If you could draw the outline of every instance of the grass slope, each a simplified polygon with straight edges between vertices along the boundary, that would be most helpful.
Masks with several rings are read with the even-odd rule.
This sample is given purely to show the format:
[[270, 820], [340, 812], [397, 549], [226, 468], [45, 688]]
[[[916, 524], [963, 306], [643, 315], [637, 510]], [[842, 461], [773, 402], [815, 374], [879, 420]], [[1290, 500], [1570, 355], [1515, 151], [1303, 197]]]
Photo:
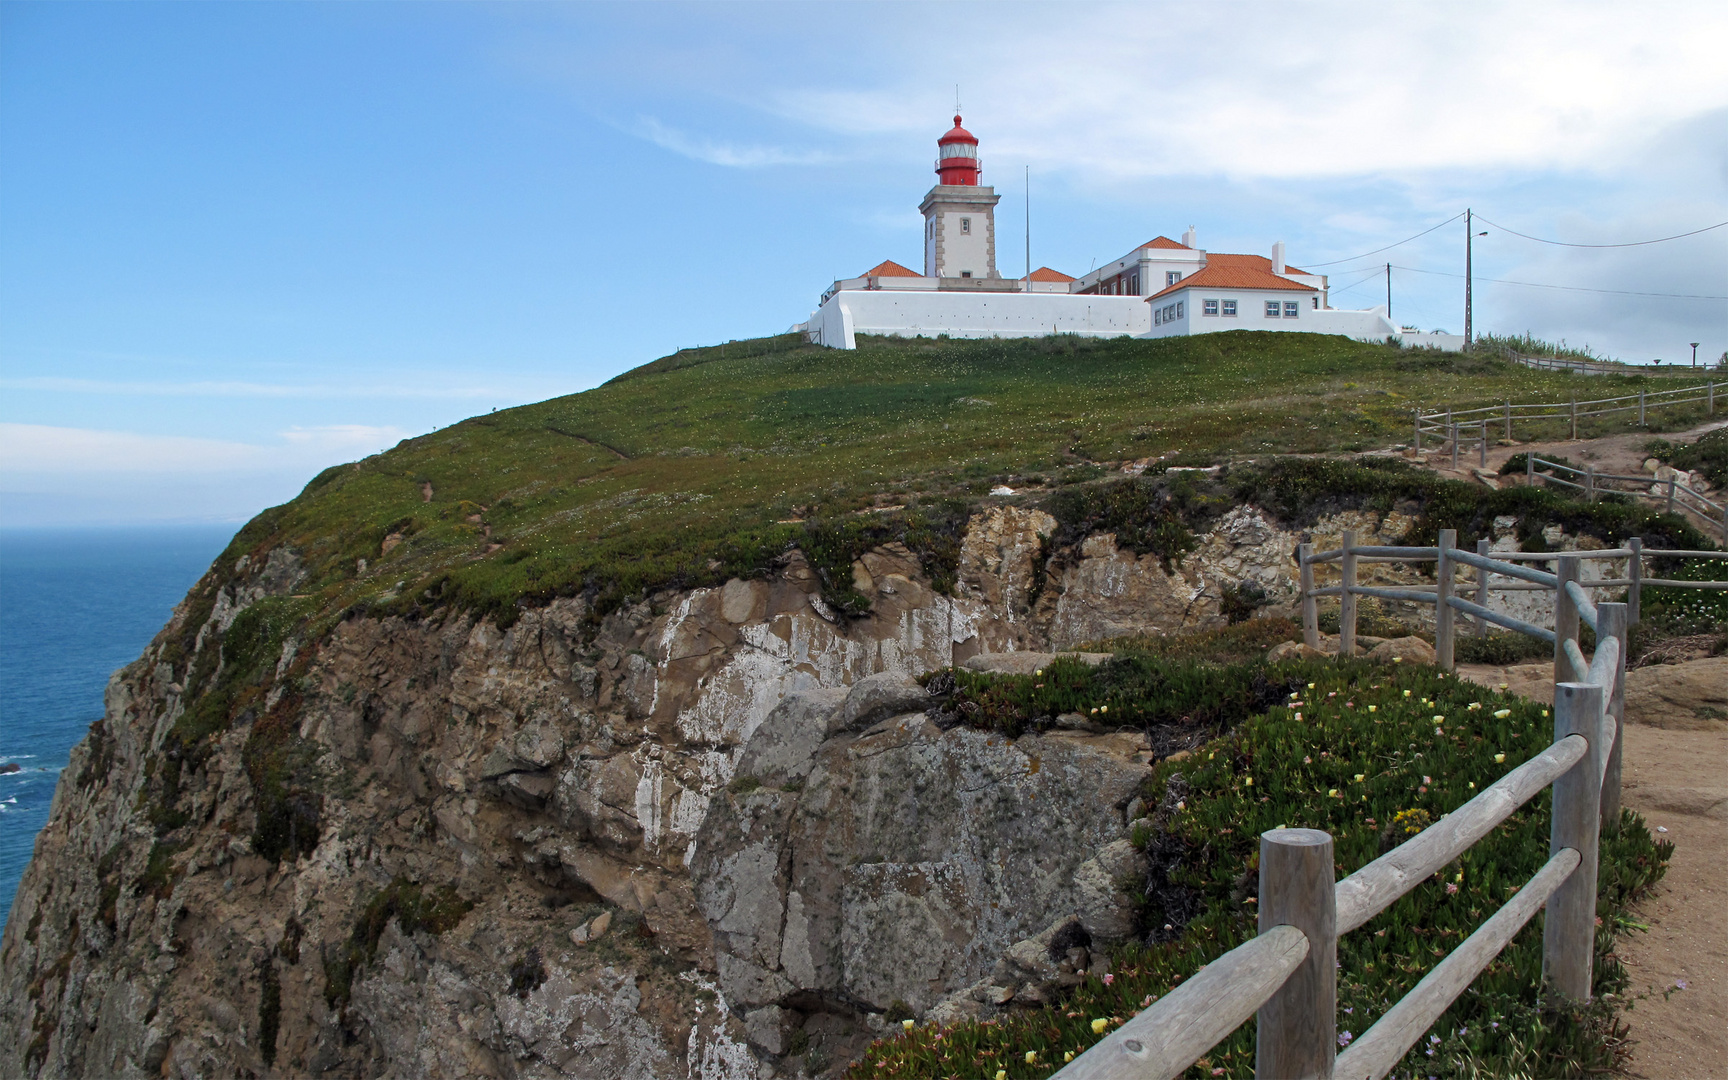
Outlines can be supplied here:
[[[363, 604], [398, 608], [454, 603], [512, 619], [516, 603], [584, 591], [604, 598], [755, 573], [805, 531], [795, 519], [837, 520], [865, 506], [980, 495], [995, 481], [1022, 486], [1100, 476], [1096, 462], [1174, 454], [1207, 462], [1221, 455], [1354, 450], [1405, 439], [1413, 402], [1561, 399], [1583, 385], [1594, 395], [1653, 381], [1646, 377], [1583, 379], [1475, 358], [1416, 352], [1316, 335], [1239, 332], [1165, 341], [1049, 339], [961, 342], [865, 338], [856, 352], [821, 349], [788, 337], [680, 352], [580, 394], [476, 417], [318, 475], [295, 501], [262, 514], [237, 537], [229, 557], [288, 543], [303, 553], [314, 575], [309, 590], [327, 612]], [[938, 513], [926, 525], [933, 548], [950, 528]]]

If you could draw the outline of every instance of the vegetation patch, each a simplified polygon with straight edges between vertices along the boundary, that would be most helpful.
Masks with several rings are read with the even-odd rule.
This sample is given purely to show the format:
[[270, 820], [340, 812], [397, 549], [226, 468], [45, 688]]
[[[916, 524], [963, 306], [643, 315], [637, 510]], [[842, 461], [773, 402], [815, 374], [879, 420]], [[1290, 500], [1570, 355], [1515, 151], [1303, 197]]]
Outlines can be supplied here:
[[1140, 634], [1094, 641], [1082, 644], [1074, 651], [1089, 652], [1135, 653], [1170, 660], [1190, 660], [1217, 663], [1249, 662], [1261, 659], [1268, 650], [1283, 642], [1301, 640], [1303, 630], [1287, 617], [1252, 618], [1241, 623], [1220, 628], [1169, 635]]
[[[1110, 983], [1092, 977], [1062, 1003], [1009, 1015], [998, 1022], [919, 1028], [878, 1042], [848, 1074], [852, 1077], [1045, 1077], [1210, 961], [1256, 934], [1257, 857], [1259, 833], [1279, 826], [1321, 828], [1333, 836], [1341, 876], [1367, 864], [1409, 827], [1450, 812], [1551, 742], [1553, 721], [1541, 705], [1475, 687], [1430, 667], [1328, 661], [1281, 669], [1297, 682], [1286, 698], [1185, 758], [1160, 762], [1148, 787], [1154, 828], [1142, 838], [1157, 855], [1162, 878], [1150, 882], [1142, 898], [1147, 938], [1114, 953]], [[1339, 1038], [1360, 1034], [1513, 894], [1548, 859], [1549, 796], [1543, 793], [1439, 874], [1339, 943]], [[1583, 1007], [1546, 1005], [1540, 1000], [1542, 933], [1538, 918], [1494, 961], [1394, 1071], [1399, 1077], [1580, 1076], [1613, 1068], [1624, 1031], [1609, 1000]], [[1662, 876], [1673, 845], [1655, 842], [1640, 818], [1628, 812], [1602, 839], [1596, 992], [1619, 994], [1629, 982], [1612, 945], [1629, 927], [1628, 906]], [[1253, 1072], [1255, 1026], [1251, 1019], [1190, 1070], [1189, 1077], [1250, 1077]]]
[[1712, 486], [1719, 488], [1728, 487], [1728, 428], [1718, 428], [1703, 435], [1690, 444], [1675, 444], [1667, 440], [1658, 439], [1646, 444], [1646, 451], [1658, 460], [1673, 467], [1702, 473]]
[[259, 1047], [265, 1065], [273, 1065], [277, 1054], [277, 1042], [280, 1028], [281, 998], [280, 980], [273, 961], [266, 960], [262, 968], [259, 1014]]
[[390, 921], [396, 919], [400, 933], [406, 936], [421, 931], [437, 936], [456, 926], [474, 904], [459, 895], [452, 885], [443, 885], [434, 890], [424, 890], [421, 885], [398, 876], [370, 899], [363, 909], [348, 939], [325, 957], [323, 963], [326, 980], [324, 996], [331, 1008], [345, 1008], [352, 995], [353, 983], [375, 957], [379, 943]]

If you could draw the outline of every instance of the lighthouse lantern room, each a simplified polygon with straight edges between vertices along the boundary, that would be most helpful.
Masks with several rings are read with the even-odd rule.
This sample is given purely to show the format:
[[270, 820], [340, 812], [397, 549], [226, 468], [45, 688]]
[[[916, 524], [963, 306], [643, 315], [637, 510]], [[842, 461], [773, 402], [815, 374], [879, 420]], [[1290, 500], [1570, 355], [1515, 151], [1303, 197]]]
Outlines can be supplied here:
[[982, 171], [977, 139], [962, 126], [962, 117], [956, 114], [953, 128], [938, 139], [937, 182], [919, 206], [926, 222], [924, 276], [941, 279], [940, 288], [991, 288], [990, 281], [1004, 286], [997, 271], [995, 256], [994, 207], [1000, 199], [991, 188], [981, 185]]

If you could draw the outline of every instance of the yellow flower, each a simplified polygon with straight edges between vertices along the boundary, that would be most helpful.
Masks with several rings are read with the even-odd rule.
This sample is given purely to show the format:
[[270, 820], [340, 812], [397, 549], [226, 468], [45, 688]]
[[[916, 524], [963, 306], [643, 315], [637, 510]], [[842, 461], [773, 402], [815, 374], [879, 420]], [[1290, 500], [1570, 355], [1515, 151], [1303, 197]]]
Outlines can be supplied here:
[[1253, 779], [1250, 775], [1250, 777], [1245, 778], [1245, 786], [1249, 787], [1253, 786]]
[[1371, 704], [1367, 706], [1369, 712], [1372, 713], [1377, 711], [1377, 705]]
[[1502, 719], [1508, 718], [1511, 714], [1511, 709], [1501, 709], [1494, 712], [1493, 715], [1495, 718]]
[[1470, 789], [1474, 789], [1476, 784], [1472, 781], [1467, 782], [1467, 787]]
[[1064, 1055], [1064, 1062], [1067, 1063], [1072, 1061], [1074, 1056], [1074, 1051], [1067, 1051]]
[[1102, 1034], [1108, 1025], [1108, 1019], [1102, 1017], [1091, 1020], [1091, 1028], [1094, 1034]]
[[915, 1021], [909, 1018], [902, 1021], [904, 1029], [909, 1031], [913, 1029], [915, 1025]]
[[1366, 774], [1354, 774], [1354, 780], [1359, 783], [1364, 781], [1366, 778]]
[[1391, 661], [1395, 664], [1402, 663], [1404, 657], [1398, 656], [1394, 656]]
[[1108, 707], [1109, 706], [1105, 705], [1100, 707], [1099, 711], [1102, 713], [1108, 713]]
[[1090, 714], [1094, 715], [1098, 714], [1099, 710], [1097, 707], [1093, 707], [1090, 711]]
[[1339, 794], [1338, 789], [1334, 788], [1329, 790], [1328, 795], [1330, 797], [1338, 797]]
[[1403, 697], [1407, 698], [1411, 697], [1412, 693], [1410, 690], [1403, 690]]
[[1003, 1069], [999, 1069], [995, 1075], [995, 1080], [1007, 1080], [1007, 1072]]
[[1307, 688], [1311, 690], [1316, 688], [1316, 683], [1311, 682], [1307, 684]]
[[1497, 753], [1494, 757], [1494, 761], [1497, 763], [1503, 763], [1505, 759], [1505, 753]]
[[1549, 716], [1549, 711], [1546, 709], [1542, 709], [1542, 716], [1545, 718]]
[[1442, 723], [1445, 719], [1443, 715], [1437, 714], [1433, 716], [1433, 721], [1438, 724], [1438, 723]]
[[1035, 675], [1040, 677], [1044, 675], [1043, 669], [1036, 669]]
[[1036, 1063], [1037, 1055], [1037, 1050], [1029, 1050], [1025, 1052], [1024, 1059], [1027, 1064], [1032, 1064]]

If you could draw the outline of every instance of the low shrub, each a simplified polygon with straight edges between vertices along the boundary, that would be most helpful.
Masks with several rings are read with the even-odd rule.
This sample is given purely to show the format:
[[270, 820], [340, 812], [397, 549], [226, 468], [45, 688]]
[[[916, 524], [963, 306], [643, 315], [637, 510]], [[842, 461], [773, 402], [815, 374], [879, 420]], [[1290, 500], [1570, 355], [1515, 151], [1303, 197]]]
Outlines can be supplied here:
[[1545, 641], [1519, 633], [1490, 632], [1485, 638], [1467, 634], [1456, 637], [1454, 643], [1455, 662], [1470, 664], [1484, 664], [1502, 666], [1552, 659], [1555, 646]]
[[[1308, 662], [1293, 695], [1186, 758], [1159, 764], [1148, 787], [1164, 884], [1157, 894], [1188, 896], [1188, 908], [1148, 900], [1149, 943], [1124, 946], [1113, 954], [1111, 981], [1090, 978], [1062, 1002], [1010, 1014], [999, 1021], [917, 1028], [879, 1041], [849, 1070], [848, 1077], [1045, 1077], [1213, 959], [1256, 934], [1256, 873], [1259, 833], [1280, 826], [1319, 828], [1332, 834], [1341, 877], [1377, 857], [1388, 825], [1436, 820], [1551, 743], [1553, 722], [1542, 705], [1476, 687], [1432, 668], [1348, 662]], [[1549, 796], [1545, 793], [1528, 803], [1458, 860], [1339, 943], [1338, 1026], [1341, 1040], [1363, 1031], [1523, 885], [1548, 858]], [[1394, 1070], [1397, 1076], [1470, 1077], [1493, 1075], [1579, 1076], [1612, 1068], [1624, 1033], [1610, 1004], [1557, 1005], [1540, 1001], [1542, 932], [1539, 918], [1524, 929]], [[1627, 812], [1601, 839], [1596, 992], [1621, 992], [1629, 982], [1612, 945], [1627, 924], [1628, 906], [1662, 877], [1673, 845], [1656, 842], [1637, 815]], [[1251, 1018], [1186, 1073], [1191, 1077], [1249, 1077], [1253, 1074], [1255, 1024]]]
[[436, 936], [454, 928], [474, 905], [459, 895], [453, 886], [447, 884], [430, 891], [399, 876], [373, 896], [363, 909], [347, 940], [323, 959], [326, 981], [324, 996], [331, 1008], [345, 1007], [352, 994], [353, 982], [374, 958], [380, 941], [390, 921], [395, 919], [402, 934], [411, 935], [422, 930]]
[[1667, 440], [1653, 440], [1646, 445], [1646, 451], [1659, 460], [1674, 467], [1702, 473], [1713, 487], [1728, 487], [1728, 428], [1719, 428], [1706, 433], [1690, 444], [1675, 444]]
[[1092, 641], [1078, 645], [1076, 652], [1132, 652], [1165, 659], [1229, 663], [1257, 660], [1277, 644], [1302, 639], [1302, 629], [1289, 619], [1281, 617], [1263, 617], [1249, 619], [1226, 627], [1167, 635], [1140, 634]]

